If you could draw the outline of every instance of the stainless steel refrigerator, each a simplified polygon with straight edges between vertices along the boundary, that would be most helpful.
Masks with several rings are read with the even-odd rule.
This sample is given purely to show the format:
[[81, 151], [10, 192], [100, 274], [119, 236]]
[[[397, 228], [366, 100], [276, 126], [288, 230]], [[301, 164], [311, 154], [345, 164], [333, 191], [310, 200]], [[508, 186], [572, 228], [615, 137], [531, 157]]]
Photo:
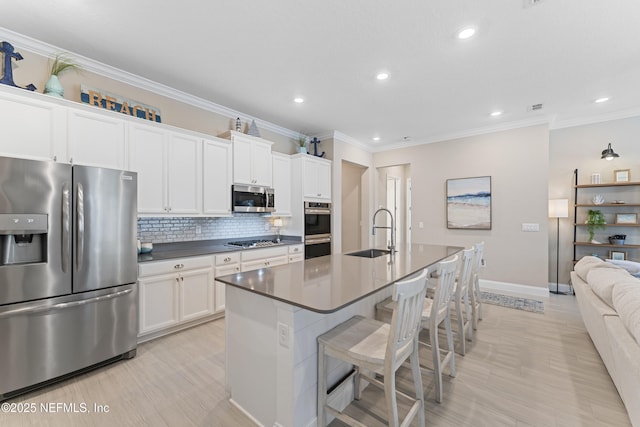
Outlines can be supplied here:
[[39, 161], [0, 157], [0, 401], [83, 370], [116, 360], [135, 356], [138, 327], [137, 306], [137, 175], [133, 172]]

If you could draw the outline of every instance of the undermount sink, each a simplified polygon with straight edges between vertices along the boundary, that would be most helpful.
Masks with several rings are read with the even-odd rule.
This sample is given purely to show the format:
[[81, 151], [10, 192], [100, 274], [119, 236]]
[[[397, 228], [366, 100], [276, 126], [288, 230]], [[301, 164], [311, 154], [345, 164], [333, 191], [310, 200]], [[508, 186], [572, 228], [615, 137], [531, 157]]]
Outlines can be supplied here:
[[374, 258], [385, 255], [389, 254], [390, 252], [389, 250], [375, 249], [367, 249], [365, 250], [358, 251], [356, 252], [348, 253], [345, 255], [356, 256], [366, 258]]

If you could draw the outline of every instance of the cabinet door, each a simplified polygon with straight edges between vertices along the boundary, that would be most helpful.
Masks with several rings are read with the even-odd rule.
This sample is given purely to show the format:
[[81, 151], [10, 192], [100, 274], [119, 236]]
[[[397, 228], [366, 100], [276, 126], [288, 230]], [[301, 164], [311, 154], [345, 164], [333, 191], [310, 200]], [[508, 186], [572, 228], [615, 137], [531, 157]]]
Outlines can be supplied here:
[[231, 203], [232, 169], [232, 147], [230, 143], [226, 141], [205, 140], [203, 146], [203, 212], [206, 214], [220, 216], [231, 216]]
[[28, 158], [38, 160], [55, 160], [66, 162], [66, 108], [57, 105], [3, 93], [0, 97], [0, 116], [4, 125], [2, 131], [2, 142], [0, 146], [0, 155], [12, 157]]
[[203, 269], [188, 271], [180, 273], [181, 317], [181, 321], [187, 321], [208, 315], [213, 313], [212, 301], [213, 299], [212, 293], [213, 273], [212, 268]]
[[202, 174], [201, 169], [202, 163], [201, 158], [202, 140], [193, 136], [171, 132], [169, 136], [168, 149], [168, 186], [169, 214], [199, 214], [201, 210], [202, 196]]
[[273, 182], [272, 171], [272, 162], [271, 145], [259, 142], [253, 142], [252, 159], [252, 175], [254, 184], [257, 185], [271, 187]]
[[276, 216], [291, 216], [291, 202], [292, 198], [291, 175], [291, 161], [289, 156], [278, 155], [274, 154], [272, 157], [273, 169], [273, 185], [275, 192], [275, 205], [276, 211], [271, 215]]
[[[217, 281], [215, 281], [214, 311], [215, 313], [225, 310], [225, 284]], [[222, 267], [217, 267], [215, 270], [215, 276], [222, 276], [235, 273], [240, 271], [240, 267], [238, 263], [234, 265], [229, 265]]]
[[318, 197], [329, 200], [331, 199], [331, 164], [323, 162], [318, 162], [317, 165], [317, 190], [319, 195]]
[[125, 159], [126, 147], [125, 122], [121, 119], [100, 114], [70, 109], [68, 113], [68, 141], [67, 156], [70, 163], [118, 169], [125, 169], [126, 163]]
[[252, 171], [252, 142], [243, 138], [234, 137], [233, 142], [233, 179], [234, 183], [251, 185], [253, 184]]
[[139, 279], [139, 332], [141, 335], [145, 333], [166, 328], [174, 325], [179, 322], [178, 298], [178, 276], [174, 274], [168, 274]]
[[138, 124], [129, 124], [129, 169], [138, 173], [138, 212], [154, 214], [165, 213], [168, 205], [167, 195], [167, 175], [166, 150], [167, 139], [165, 131], [160, 128]]
[[318, 198], [320, 195], [318, 187], [318, 177], [319, 171], [318, 163], [310, 159], [304, 159], [303, 166], [303, 182], [304, 198]]

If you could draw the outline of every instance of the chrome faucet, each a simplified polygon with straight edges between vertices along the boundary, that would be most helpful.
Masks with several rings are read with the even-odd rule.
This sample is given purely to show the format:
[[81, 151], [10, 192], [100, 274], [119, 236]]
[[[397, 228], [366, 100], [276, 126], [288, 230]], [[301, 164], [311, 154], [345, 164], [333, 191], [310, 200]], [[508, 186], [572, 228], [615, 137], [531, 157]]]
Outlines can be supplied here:
[[[384, 208], [380, 208], [375, 212], [373, 216], [373, 220], [372, 235], [375, 235], [377, 228], [390, 229], [391, 231], [391, 240], [388, 247], [392, 256], [394, 255], [396, 250], [395, 241], [395, 234], [394, 219], [393, 215], [390, 210]], [[386, 211], [389, 215], [391, 219], [391, 226], [376, 226], [375, 222], [377, 214], [382, 211]]]

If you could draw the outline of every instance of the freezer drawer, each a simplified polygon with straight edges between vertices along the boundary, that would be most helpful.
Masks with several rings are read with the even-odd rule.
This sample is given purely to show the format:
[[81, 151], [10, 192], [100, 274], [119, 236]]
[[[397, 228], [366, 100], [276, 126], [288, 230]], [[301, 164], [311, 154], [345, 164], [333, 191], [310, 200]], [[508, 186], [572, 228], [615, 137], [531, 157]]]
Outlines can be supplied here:
[[137, 304], [137, 283], [109, 289], [83, 293], [81, 297], [73, 295], [29, 303], [0, 307], [0, 401], [39, 384], [125, 354], [130, 357], [135, 354], [138, 325]]

